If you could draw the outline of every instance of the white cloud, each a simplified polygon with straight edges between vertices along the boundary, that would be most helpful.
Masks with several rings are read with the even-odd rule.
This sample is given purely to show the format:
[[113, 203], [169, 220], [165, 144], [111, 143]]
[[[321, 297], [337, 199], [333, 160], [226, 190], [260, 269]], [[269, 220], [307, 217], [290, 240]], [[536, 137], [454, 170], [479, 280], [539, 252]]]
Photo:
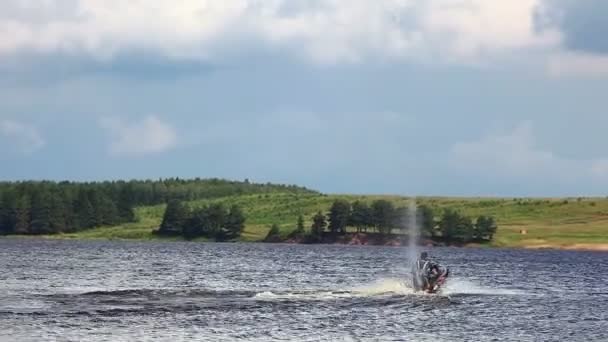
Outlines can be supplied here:
[[560, 38], [558, 31], [548, 29], [540, 32], [536, 29], [534, 15], [541, 2], [536, 0], [498, 1], [476, 0], [445, 0], [443, 1], [429, 1], [427, 14], [423, 18], [423, 27], [430, 40], [443, 34], [451, 39], [446, 39], [442, 43], [447, 44], [457, 55], [472, 56], [499, 51], [535, 47], [548, 47], [556, 45]]
[[46, 143], [37, 128], [31, 125], [11, 120], [0, 120], [0, 140], [2, 143], [3, 149], [7, 148], [10, 151], [26, 154], [29, 154], [45, 146]]
[[585, 159], [581, 160], [563, 157], [538, 146], [535, 140], [531, 123], [525, 122], [518, 126], [511, 132], [504, 134], [487, 135], [479, 140], [475, 141], [455, 143], [450, 151], [450, 165], [456, 169], [476, 174], [488, 178], [498, 177], [509, 180], [538, 182], [550, 184], [564, 182], [572, 184], [580, 184], [597, 181], [603, 182], [608, 181], [608, 159]]
[[100, 121], [100, 125], [109, 132], [111, 139], [109, 146], [109, 153], [115, 156], [138, 156], [159, 153], [172, 149], [177, 145], [177, 134], [173, 128], [168, 124], [163, 122], [155, 116], [148, 116], [140, 122], [126, 122], [120, 119], [114, 118], [105, 118]]
[[534, 26], [535, 10], [542, 0], [495, 1], [481, 0], [319, 0], [315, 1], [301, 0], [186, 0], [177, 2], [169, 0], [143, 1], [101, 0], [68, 0], [46, 1], [40, 6], [24, 0], [9, 0], [0, 5], [0, 12], [9, 13], [0, 16], [0, 56], [22, 52], [51, 53], [55, 52], [89, 54], [97, 58], [107, 58], [123, 50], [151, 50], [166, 56], [213, 59], [226, 50], [238, 50], [237, 44], [252, 40], [260, 41], [281, 51], [288, 47], [297, 56], [303, 55], [317, 63], [356, 62], [364, 59], [403, 58], [465, 60], [506, 50], [552, 45], [558, 43], [558, 34], [550, 30], [539, 32]]
[[601, 77], [608, 76], [608, 56], [590, 54], [588, 53], [569, 53], [552, 56], [549, 60], [547, 66], [549, 74], [558, 77], [577, 76], [594, 77]]

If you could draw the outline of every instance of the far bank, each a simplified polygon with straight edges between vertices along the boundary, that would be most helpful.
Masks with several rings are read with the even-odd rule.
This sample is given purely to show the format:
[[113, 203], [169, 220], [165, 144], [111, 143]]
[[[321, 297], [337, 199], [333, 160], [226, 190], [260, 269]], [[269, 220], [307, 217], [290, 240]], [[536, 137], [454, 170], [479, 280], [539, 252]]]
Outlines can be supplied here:
[[[482, 244], [469, 244], [473, 246], [489, 247], [607, 251], [608, 242], [608, 198], [480, 198], [430, 197], [419, 197], [415, 199], [418, 206], [424, 205], [434, 209], [438, 216], [446, 209], [454, 210], [468, 217], [490, 216], [496, 219], [497, 230], [491, 242]], [[296, 229], [299, 217], [303, 216], [305, 229], [311, 229], [313, 215], [319, 211], [327, 213], [334, 201], [340, 199], [353, 203], [357, 201], [368, 203], [378, 200], [390, 201], [396, 207], [406, 207], [413, 199], [403, 196], [379, 195], [329, 195], [311, 192], [288, 191], [281, 188], [270, 191], [266, 186], [263, 193], [219, 194], [212, 198], [187, 201], [186, 206], [200, 207], [212, 204], [221, 204], [228, 208], [233, 205], [239, 206], [244, 212], [246, 220], [242, 234], [235, 240], [241, 242], [258, 242], [264, 240], [273, 225], [278, 227], [281, 242], [297, 243], [286, 238]], [[141, 240], [183, 240], [183, 238], [160, 238], [152, 233], [160, 227], [166, 204], [138, 206], [134, 208], [134, 222], [98, 227], [75, 232], [62, 233], [44, 237], [66, 239]], [[360, 245], [401, 245], [403, 240], [381, 240], [354, 235], [326, 243]], [[422, 243], [430, 246], [442, 243]], [[251, 185], [243, 185], [247, 191]]]
[[[0, 239], [29, 239], [74, 240], [120, 241], [163, 242], [169, 243], [174, 242], [184, 242], [188, 241], [193, 243], [206, 242], [217, 243], [203, 238], [198, 238], [194, 240], [188, 240], [177, 237], [173, 238], [161, 237], [151, 234], [104, 234], [99, 230], [112, 230], [112, 228], [98, 228], [87, 234], [62, 234], [31, 236], [32, 235], [22, 236], [17, 235], [9, 236], [1, 236]], [[443, 242], [426, 239], [422, 239], [418, 245], [419, 247], [428, 248], [441, 247], [513, 249], [545, 250], [585, 251], [602, 252], [608, 252], [608, 243], [587, 243], [561, 244], [557, 243], [504, 245], [500, 245], [489, 243], [448, 244]], [[376, 236], [370, 236], [364, 233], [350, 233], [337, 237], [329, 237], [320, 242], [313, 243], [299, 239], [288, 239], [264, 242], [265, 241], [248, 241], [240, 240], [220, 243], [272, 243], [316, 245], [372, 246], [405, 247], [409, 245], [407, 240], [399, 237], [393, 237], [389, 238]]]

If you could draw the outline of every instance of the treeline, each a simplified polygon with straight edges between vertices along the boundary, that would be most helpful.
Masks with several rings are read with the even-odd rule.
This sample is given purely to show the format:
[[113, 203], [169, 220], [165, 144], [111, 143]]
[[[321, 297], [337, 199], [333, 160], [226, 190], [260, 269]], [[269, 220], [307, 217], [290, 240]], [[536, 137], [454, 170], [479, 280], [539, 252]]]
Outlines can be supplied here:
[[49, 182], [25, 182], [23, 183], [6, 183], [0, 184], [0, 234], [50, 234], [64, 232], [71, 232], [103, 225], [113, 225], [135, 221], [133, 193], [129, 187], [124, 184], [116, 184], [112, 186], [102, 186], [98, 184], [57, 183]]
[[[407, 233], [410, 229], [411, 213], [406, 207], [395, 207], [392, 202], [385, 200], [376, 200], [369, 205], [364, 202], [356, 201], [352, 204], [345, 200], [335, 200], [327, 214], [319, 212], [312, 218], [312, 224], [310, 234], [312, 240], [319, 240], [326, 231], [335, 234], [345, 234], [348, 227], [352, 227], [358, 232], [366, 232], [370, 230], [385, 235], [392, 234], [396, 231], [401, 234]], [[432, 238], [449, 242], [464, 243], [476, 241], [490, 241], [495, 233], [497, 228], [494, 218], [486, 216], [480, 216], [475, 219], [461, 215], [459, 212], [447, 209], [442, 211], [441, 215], [437, 215], [433, 209], [425, 205], [417, 206], [415, 222], [418, 226], [423, 237]]]
[[104, 225], [115, 225], [136, 220], [133, 209], [137, 206], [162, 204], [174, 199], [187, 201], [235, 195], [277, 192], [299, 192], [312, 193], [313, 191], [293, 185], [260, 184], [252, 183], [247, 180], [242, 182], [217, 179], [195, 179], [187, 180], [176, 178], [171, 179], [94, 182], [83, 183], [75, 182], [28, 181], [24, 182], [0, 182], [0, 234], [50, 234], [64, 232], [72, 232]]
[[191, 208], [185, 205], [181, 201], [173, 199], [169, 202], [165, 211], [161, 225], [156, 233], [163, 236], [182, 236], [187, 239], [202, 237], [213, 239], [217, 241], [225, 241], [234, 239], [240, 236], [244, 228], [245, 221], [245, 217], [240, 207], [235, 205], [229, 208], [225, 208], [222, 204], [212, 204], [198, 208]]

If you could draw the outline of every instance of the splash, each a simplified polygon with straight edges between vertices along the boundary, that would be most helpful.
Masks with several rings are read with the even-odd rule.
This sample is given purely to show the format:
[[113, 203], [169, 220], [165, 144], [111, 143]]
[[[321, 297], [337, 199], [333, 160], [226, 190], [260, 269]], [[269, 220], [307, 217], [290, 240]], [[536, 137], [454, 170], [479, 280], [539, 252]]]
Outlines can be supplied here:
[[389, 294], [410, 295], [415, 293], [413, 289], [405, 282], [401, 279], [389, 278], [381, 279], [377, 281], [370, 284], [358, 287], [351, 289], [351, 292], [354, 293], [365, 296], [376, 296], [378, 295]]
[[368, 298], [390, 296], [396, 295], [401, 296], [418, 296], [426, 298], [440, 298], [466, 296], [505, 296], [530, 295], [530, 293], [516, 289], [486, 287], [472, 281], [461, 279], [452, 279], [447, 282], [445, 287], [435, 294], [430, 294], [420, 291], [416, 291], [410, 286], [409, 282], [396, 278], [385, 278], [363, 285], [341, 290], [318, 290], [296, 291], [266, 291], [257, 293], [252, 297], [256, 300], [263, 300], [267, 301], [280, 300], [320, 301], [340, 299], [361, 298]]
[[417, 218], [417, 208], [416, 201], [415, 197], [412, 197], [409, 202], [408, 209], [408, 260], [411, 267], [415, 262], [419, 253], [418, 246], [419, 245], [420, 231]]

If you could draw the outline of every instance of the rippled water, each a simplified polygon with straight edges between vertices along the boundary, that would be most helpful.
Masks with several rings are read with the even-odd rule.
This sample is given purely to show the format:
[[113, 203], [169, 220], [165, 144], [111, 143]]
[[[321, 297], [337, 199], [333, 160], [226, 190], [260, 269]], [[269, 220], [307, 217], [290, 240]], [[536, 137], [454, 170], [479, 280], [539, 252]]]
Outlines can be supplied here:
[[604, 341], [608, 340], [608, 254], [575, 252], [434, 248], [430, 254], [452, 269], [452, 277], [441, 295], [413, 294], [405, 280], [407, 248], [246, 244], [154, 243], [15, 240], [0, 240], [0, 341], [179, 341], [184, 340], [219, 341], [319, 341]]

